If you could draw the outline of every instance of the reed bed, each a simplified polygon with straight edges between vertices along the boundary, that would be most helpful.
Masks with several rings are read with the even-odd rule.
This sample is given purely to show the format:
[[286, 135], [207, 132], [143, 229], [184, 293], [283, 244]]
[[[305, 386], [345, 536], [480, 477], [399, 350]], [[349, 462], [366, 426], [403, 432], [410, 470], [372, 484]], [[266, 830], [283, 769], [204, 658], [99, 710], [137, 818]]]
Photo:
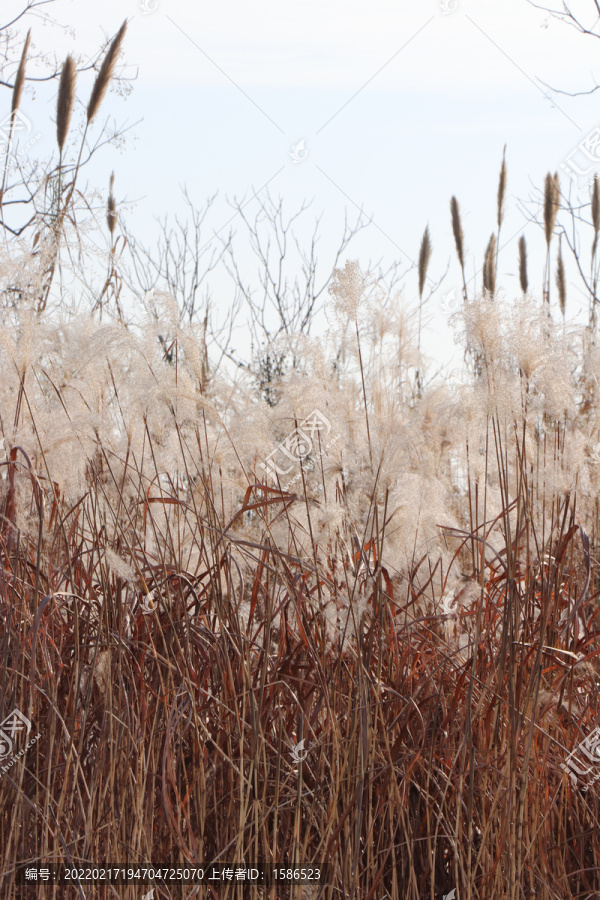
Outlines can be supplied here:
[[[299, 366], [277, 377], [275, 405], [259, 400], [251, 382], [207, 364], [205, 330], [183, 324], [176, 303], [165, 295], [137, 329], [125, 323], [119, 306], [112, 318], [50, 309], [51, 286], [79, 166], [66, 172], [57, 213], [36, 254], [0, 259], [3, 299], [21, 278], [20, 302], [0, 307], [0, 720], [18, 708], [39, 738], [0, 775], [0, 886], [2, 898], [139, 897], [148, 888], [16, 883], [16, 872], [29, 864], [209, 866], [214, 862], [329, 867], [327, 883], [320, 886], [155, 886], [155, 897], [435, 900], [454, 891], [460, 900], [588, 898], [600, 890], [599, 782], [593, 780], [594, 729], [598, 726], [598, 489], [600, 482], [600, 424], [596, 400], [600, 363], [594, 329], [565, 323], [566, 276], [560, 249], [556, 279], [561, 322], [551, 316], [550, 251], [561, 201], [558, 177], [547, 176], [543, 209], [546, 264], [539, 297], [530, 294], [525, 237], [517, 245], [521, 295], [512, 302], [502, 295], [498, 259], [506, 186], [504, 157], [498, 191], [497, 227], [486, 248], [482, 290], [466, 289], [466, 244], [457, 200], [451, 200], [451, 224], [463, 280], [463, 303], [455, 318], [470, 365], [467, 376], [445, 386], [428, 381], [420, 343], [424, 288], [433, 252], [428, 228], [422, 239], [418, 268], [419, 326], [352, 261], [334, 272], [330, 290], [331, 329], [319, 338], [291, 339]], [[88, 127], [105, 95], [125, 33], [124, 25], [109, 48], [86, 108]], [[61, 158], [73, 106], [75, 73], [69, 57], [60, 82], [57, 135]], [[117, 209], [111, 178], [107, 215], [114, 276]], [[598, 210], [592, 208], [595, 259]]]
[[[579, 413], [576, 395], [582, 376], [572, 343], [532, 301], [506, 314], [488, 297], [471, 303], [464, 314], [465, 338], [483, 361], [483, 371], [452, 397], [438, 387], [402, 404], [379, 351], [349, 360], [346, 374], [326, 372], [327, 351], [315, 340], [308, 372], [287, 378], [278, 407], [261, 406], [216, 373], [203, 391], [197, 345], [165, 298], [165, 310], [180, 346], [176, 364], [167, 362], [149, 320], [141, 335], [85, 317], [56, 329], [33, 311], [4, 318], [0, 390], [6, 457], [2, 463], [0, 611], [2, 618], [2, 715], [19, 708], [41, 735], [31, 750], [0, 777], [2, 896], [115, 896], [107, 887], [16, 886], [16, 868], [33, 862], [206, 864], [224, 858], [234, 863], [331, 864], [330, 883], [313, 892], [298, 886], [290, 896], [436, 898], [456, 888], [460, 897], [587, 897], [598, 888], [598, 785], [574, 784], [561, 764], [598, 722], [596, 507], [597, 464], [588, 440], [594, 413]], [[315, 433], [313, 452], [299, 461], [293, 486], [267, 478], [260, 464], [301, 419], [317, 408], [332, 429]], [[339, 314], [369, 313], [357, 300], [366, 279], [349, 263], [332, 290]], [[285, 890], [236, 887], [199, 896], [289, 896]], [[191, 897], [192, 887], [158, 889], [158, 896]], [[509, 321], [523, 337], [521, 345], [502, 331]], [[305, 756], [296, 762], [291, 749], [302, 740]]]

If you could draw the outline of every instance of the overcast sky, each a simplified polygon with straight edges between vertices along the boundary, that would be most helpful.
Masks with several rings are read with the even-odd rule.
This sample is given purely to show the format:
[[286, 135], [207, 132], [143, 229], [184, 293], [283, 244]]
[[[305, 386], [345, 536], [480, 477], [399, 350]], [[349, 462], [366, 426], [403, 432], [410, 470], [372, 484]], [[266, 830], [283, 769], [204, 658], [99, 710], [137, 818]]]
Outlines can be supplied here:
[[[130, 21], [122, 60], [134, 86], [129, 98], [110, 93], [101, 112], [133, 127], [120, 150], [107, 147], [99, 153], [88, 173], [103, 190], [114, 168], [116, 196], [129, 227], [148, 243], [156, 236], [155, 218], [182, 212], [182, 185], [200, 208], [217, 191], [206, 225], [207, 253], [232, 226], [241, 229], [226, 199], [248, 200], [245, 212], [252, 219], [267, 189], [291, 216], [304, 202], [313, 201], [304, 218], [311, 229], [316, 215], [322, 215], [320, 253], [323, 277], [327, 278], [346, 212], [352, 221], [361, 208], [370, 224], [344, 254], [362, 263], [399, 261], [405, 270], [416, 260], [424, 227], [429, 224], [434, 250], [429, 273], [436, 282], [451, 264], [446, 279], [430, 304], [431, 323], [427, 345], [440, 360], [453, 357], [443, 298], [461, 287], [450, 228], [449, 201], [454, 193], [461, 204], [471, 274], [478, 274], [489, 237], [495, 227], [497, 182], [503, 147], [507, 143], [508, 197], [499, 268], [503, 285], [516, 288], [517, 239], [526, 221], [517, 204], [542, 186], [545, 172], [559, 170], [564, 191], [570, 180], [562, 166], [570, 156], [582, 170], [591, 164], [577, 147], [600, 122], [597, 93], [575, 98], [554, 94], [543, 82], [566, 91], [591, 90], [600, 74], [598, 39], [582, 36], [522, 0], [343, 0], [286, 3], [279, 0], [223, 0], [213, 5], [183, 0], [106, 0], [57, 0], [49, 9], [57, 21], [73, 26], [68, 34], [31, 21], [36, 49], [55, 51], [60, 60], [70, 51], [86, 60], [127, 16]], [[41, 90], [23, 102], [37, 132], [52, 137], [53, 101]], [[528, 225], [532, 285], [540, 285], [544, 245], [542, 233]], [[225, 307], [234, 293], [225, 278], [215, 281], [215, 301]], [[568, 312], [572, 314], [586, 302], [574, 280], [568, 291]], [[257, 274], [249, 250], [238, 250], [249, 279]], [[405, 279], [406, 299], [416, 299], [417, 276], [413, 271]], [[85, 105], [93, 79], [80, 78], [78, 94]], [[23, 2], [3, 1], [3, 20]], [[583, 12], [594, 4], [583, 0], [573, 6]]]

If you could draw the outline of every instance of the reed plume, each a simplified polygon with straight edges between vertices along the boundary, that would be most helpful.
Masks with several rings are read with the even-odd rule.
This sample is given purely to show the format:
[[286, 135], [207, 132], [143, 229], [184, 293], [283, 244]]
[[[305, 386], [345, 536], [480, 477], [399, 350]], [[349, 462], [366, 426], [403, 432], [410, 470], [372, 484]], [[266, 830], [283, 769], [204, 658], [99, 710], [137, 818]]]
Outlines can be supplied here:
[[592, 293], [590, 313], [590, 326], [595, 333], [596, 325], [596, 311], [597, 295], [598, 269], [596, 261], [598, 242], [598, 236], [600, 229], [600, 182], [597, 175], [595, 175], [592, 189], [591, 206], [592, 220], [594, 231], [594, 236], [592, 248], [591, 277], [592, 289]]
[[462, 272], [463, 282], [464, 299], [467, 300], [467, 292], [464, 265], [464, 238], [462, 228], [459, 205], [455, 195], [451, 199], [451, 210], [452, 228], [458, 257]]
[[451, 199], [451, 207], [452, 227], [457, 253], [461, 267], [464, 267], [464, 240], [461, 221], [459, 203], [454, 195]]
[[544, 220], [545, 236], [548, 249], [554, 232], [554, 230], [557, 214], [560, 207], [560, 186], [557, 172], [553, 176], [548, 172], [545, 180], [544, 203]]
[[550, 244], [553, 236], [557, 216], [560, 205], [560, 187], [558, 173], [551, 175], [551, 173], [547, 173], [545, 181], [544, 200], [544, 207], [543, 211], [545, 236], [547, 248], [546, 264], [544, 282], [544, 300], [548, 307], [548, 313], [550, 316]]
[[506, 143], [504, 146], [503, 155], [498, 187], [497, 200], [497, 222], [498, 230], [500, 230], [503, 221], [504, 213], [504, 206], [506, 186], [506, 164], [505, 159]]
[[76, 70], [74, 61], [71, 55], [68, 55], [63, 65], [59, 87], [57, 106], [57, 141], [61, 157], [68, 132], [74, 103], [76, 76]]
[[483, 283], [484, 291], [488, 292], [493, 296], [495, 294], [496, 276], [496, 237], [492, 233], [487, 247], [484, 260], [483, 273]]
[[526, 240], [524, 235], [522, 235], [519, 240], [518, 246], [519, 250], [519, 276], [521, 289], [524, 294], [526, 294], [528, 289], [527, 258], [527, 253]]
[[115, 199], [113, 194], [114, 178], [114, 172], [113, 172], [110, 179], [109, 194], [107, 205], [107, 223], [111, 237], [113, 236], [117, 220], [117, 216]]
[[[125, 20], [110, 45], [95, 80], [87, 108], [87, 119], [72, 182], [69, 187], [69, 191], [66, 199], [61, 209], [59, 196], [59, 206], [54, 225], [55, 230], [53, 257], [48, 269], [46, 279], [38, 306], [38, 313], [45, 309], [56, 269], [66, 210], [73, 196], [80, 167], [88, 127], [98, 111], [113, 76], [117, 60], [121, 49], [127, 26], [127, 20]], [[68, 78], [65, 74], [65, 88], [64, 101], [67, 109], [67, 90]], [[57, 135], [60, 139], [59, 123], [57, 119]], [[68, 120], [63, 125], [68, 126]]]
[[15, 114], [20, 105], [24, 86], [26, 60], [30, 42], [31, 29], [27, 33], [13, 89], [11, 107], [11, 117], [8, 141], [8, 147], [5, 157], [4, 168], [2, 179], [2, 185], [0, 189], [0, 210], [2, 207], [3, 199], [6, 186], [8, 170], [9, 156], [8, 149], [11, 146], [15, 120]]
[[[27, 34], [21, 57], [13, 90], [11, 112], [12, 117], [20, 105], [24, 86], [26, 61], [30, 42], [31, 29]], [[11, 124], [11, 133], [12, 131], [12, 122]]]
[[559, 250], [557, 262], [556, 281], [557, 291], [558, 289], [559, 304], [563, 318], [565, 318], [566, 300], [566, 283], [564, 266], [562, 257], [561, 244], [561, 239], [559, 239]]
[[428, 228], [426, 227], [422, 240], [419, 257], [418, 269], [419, 271], [419, 296], [422, 297], [427, 271], [431, 255], [431, 245]]
[[592, 257], [595, 257], [597, 248], [598, 234], [600, 230], [600, 182], [597, 175], [595, 175], [593, 185], [591, 203], [592, 221], [594, 229], [594, 240], [592, 250]]
[[507, 175], [505, 155], [506, 153], [506, 143], [503, 149], [503, 155], [499, 179], [497, 197], [497, 216], [498, 238], [496, 243], [495, 260], [495, 269], [497, 272], [498, 266], [498, 258], [500, 242], [500, 233], [504, 216], [504, 208], [506, 188]]
[[[428, 225], [423, 235], [419, 255], [418, 269], [419, 279], [419, 315], [418, 338], [418, 351], [420, 352], [421, 333], [422, 323], [422, 298], [427, 271], [431, 255], [431, 244], [429, 234]], [[421, 396], [422, 391], [422, 387], [420, 371], [416, 371], [416, 380], [418, 395]]]
[[118, 57], [121, 49], [127, 26], [127, 20], [125, 20], [111, 44], [102, 64], [95, 81], [87, 108], [87, 124], [91, 122], [97, 113], [112, 78]]

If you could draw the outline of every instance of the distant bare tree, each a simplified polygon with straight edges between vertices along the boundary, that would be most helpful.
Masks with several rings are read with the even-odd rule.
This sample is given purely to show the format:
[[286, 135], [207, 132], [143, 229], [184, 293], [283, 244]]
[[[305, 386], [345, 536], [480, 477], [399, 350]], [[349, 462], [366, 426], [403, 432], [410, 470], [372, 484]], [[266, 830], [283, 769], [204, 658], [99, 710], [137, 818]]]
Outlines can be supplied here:
[[[315, 317], [321, 308], [321, 300], [342, 255], [355, 235], [368, 224], [360, 213], [354, 225], [350, 226], [345, 215], [344, 230], [333, 257], [323, 268], [319, 278], [317, 250], [320, 216], [316, 221], [307, 249], [303, 247], [293, 227], [311, 204], [305, 204], [293, 215], [284, 218], [283, 200], [274, 203], [267, 191], [266, 201], [262, 201], [252, 222], [245, 213], [245, 203], [235, 200], [232, 204], [245, 226], [252, 250], [258, 262], [257, 279], [260, 287], [252, 288], [240, 271], [231, 236], [223, 242], [226, 253], [225, 265], [235, 286], [236, 300], [242, 299], [249, 311], [252, 346], [251, 364], [243, 363], [228, 346], [221, 348], [228, 358], [252, 373], [258, 390], [271, 406], [277, 403], [276, 383], [289, 368], [297, 368], [299, 361], [294, 355], [273, 349], [272, 342], [281, 335], [308, 335]], [[385, 274], [390, 280], [390, 289], [397, 283], [399, 263], [393, 263]]]
[[203, 211], [198, 210], [184, 188], [185, 201], [191, 220], [175, 217], [175, 227], [170, 226], [166, 217], [163, 222], [159, 222], [160, 231], [154, 250], [144, 247], [127, 229], [123, 229], [127, 239], [131, 264], [125, 277], [126, 283], [135, 296], [140, 300], [156, 289], [165, 290], [176, 299], [183, 318], [191, 323], [203, 304], [205, 312], [209, 298], [207, 277], [218, 265], [227, 247], [227, 242], [220, 252], [216, 253], [214, 245], [210, 246], [203, 229], [203, 223], [216, 195], [209, 198]]
[[[273, 353], [268, 344], [279, 334], [308, 334], [318, 304], [341, 255], [352, 237], [363, 226], [358, 222], [352, 229], [346, 224], [339, 248], [330, 267], [318, 283], [316, 249], [318, 224], [317, 220], [308, 252], [303, 251], [291, 227], [306, 209], [306, 204], [285, 222], [283, 216], [283, 200], [276, 205], [270, 197], [262, 203], [253, 223], [247, 218], [243, 204], [235, 201], [232, 205], [245, 225], [252, 249], [259, 262], [257, 277], [258, 287], [251, 287], [243, 278], [233, 246], [233, 231], [219, 238], [222, 248], [217, 252], [204, 227], [206, 215], [216, 196], [211, 197], [202, 211], [198, 210], [184, 189], [188, 219], [175, 217], [175, 227], [171, 227], [166, 218], [161, 225], [155, 249], [144, 247], [126, 230], [131, 265], [125, 276], [126, 283], [139, 301], [159, 288], [175, 297], [182, 316], [190, 321], [202, 314], [206, 334], [224, 357], [252, 374], [258, 387], [270, 404], [275, 402], [274, 384], [284, 373], [287, 353]], [[222, 261], [234, 284], [235, 294], [224, 323], [217, 327], [210, 316], [210, 295], [208, 277]], [[231, 345], [233, 328], [243, 305], [248, 309], [252, 339], [252, 360], [242, 359]], [[270, 324], [267, 317], [275, 311], [275, 324]], [[296, 273], [293, 279], [289, 273], [293, 268]], [[278, 249], [272, 253], [273, 242]]]

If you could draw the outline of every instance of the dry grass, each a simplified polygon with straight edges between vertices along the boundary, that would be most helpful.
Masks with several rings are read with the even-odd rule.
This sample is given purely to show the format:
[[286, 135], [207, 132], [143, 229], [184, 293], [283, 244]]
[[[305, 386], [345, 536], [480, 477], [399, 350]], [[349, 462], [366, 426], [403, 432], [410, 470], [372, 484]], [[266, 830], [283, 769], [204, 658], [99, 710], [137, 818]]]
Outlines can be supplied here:
[[[453, 394], [422, 381], [416, 396], [400, 393], [420, 357], [408, 340], [402, 311], [367, 299], [369, 280], [354, 263], [335, 273], [330, 293], [351, 338], [340, 352], [340, 328], [328, 334], [334, 345], [306, 344], [306, 368], [280, 378], [276, 409], [257, 403], [214, 368], [208, 374], [198, 331], [184, 328], [171, 300], [136, 335], [120, 319], [106, 326], [89, 317], [50, 324], [44, 312], [58, 253], [54, 244], [48, 269], [32, 257], [28, 277], [41, 265], [40, 289], [14, 310], [3, 304], [0, 328], [0, 432], [8, 454], [0, 466], [0, 721], [17, 707], [41, 736], [0, 778], [1, 897], [140, 897], [141, 888], [16, 886], [15, 871], [28, 863], [209, 865], [214, 861], [330, 866], [330, 880], [317, 892], [290, 889], [161, 887], [157, 897], [302, 897], [407, 900], [437, 900], [456, 887], [459, 900], [583, 899], [600, 889], [599, 785], [570, 779], [563, 768], [569, 754], [598, 724], [598, 438], [600, 423], [586, 385], [597, 383], [598, 360], [575, 335], [555, 326], [528, 295], [525, 239], [519, 242], [521, 301], [508, 311], [495, 301], [498, 247], [493, 235], [486, 253], [484, 296], [467, 302], [464, 241], [458, 203], [453, 196], [450, 217], [466, 295], [462, 320], [466, 348], [479, 361], [471, 379]], [[317, 408], [340, 440], [318, 431], [292, 482], [267, 483], [260, 463]], [[86, 112], [91, 122], [110, 80], [126, 26], [122, 27], [102, 64]], [[545, 233], [548, 256], [559, 182], [548, 176]], [[115, 276], [116, 203], [111, 180], [107, 217], [112, 249], [109, 283]], [[76, 167], [59, 198], [55, 241], [75, 190]], [[420, 300], [432, 251], [427, 228], [419, 257]], [[498, 230], [502, 224], [506, 178], [503, 158], [498, 197]], [[306, 757], [295, 762], [291, 749], [303, 740]]]
[[[414, 559], [402, 574], [385, 564], [391, 526], [389, 496], [366, 498], [379, 512], [360, 539], [351, 541], [350, 494], [336, 478], [342, 518], [336, 542], [326, 545], [313, 534], [319, 505], [308, 482], [298, 493], [266, 487], [254, 472], [233, 517], [221, 514], [223, 488], [203, 418], [193, 431], [197, 450], [186, 455], [185, 483], [152, 475], [157, 448], [148, 432], [143, 465], [133, 451], [122, 456], [101, 445], [87, 465], [87, 487], [75, 502], [62, 495], [43, 449], [10, 448], [1, 519], [2, 715], [20, 708], [41, 734], [35, 748], [0, 778], [2, 897], [27, 896], [13, 884], [15, 868], [27, 862], [68, 860], [78, 864], [114, 861], [206, 864], [213, 860], [331, 863], [332, 879], [319, 896], [436, 898], [458, 885], [461, 897], [583, 897], [598, 888], [598, 791], [570, 785], [560, 763], [598, 720], [597, 571], [587, 536], [578, 523], [574, 497], [545, 490], [525, 437], [490, 419], [486, 466], [496, 458], [502, 508], [486, 518], [482, 479], [469, 480], [470, 527], [443, 529], [451, 551], [449, 565], [429, 554]], [[534, 451], [559, 463], [567, 435], [559, 426]], [[290, 747], [303, 738], [309, 753], [297, 766]], [[74, 889], [45, 887], [36, 896], [76, 896]], [[145, 616], [141, 604], [150, 595], [155, 613]], [[189, 896], [171, 887], [158, 896]], [[540, 501], [545, 505], [542, 529], [537, 524]], [[33, 401], [24, 389], [22, 415]], [[93, 896], [112, 896], [108, 890], [93, 888]]]

